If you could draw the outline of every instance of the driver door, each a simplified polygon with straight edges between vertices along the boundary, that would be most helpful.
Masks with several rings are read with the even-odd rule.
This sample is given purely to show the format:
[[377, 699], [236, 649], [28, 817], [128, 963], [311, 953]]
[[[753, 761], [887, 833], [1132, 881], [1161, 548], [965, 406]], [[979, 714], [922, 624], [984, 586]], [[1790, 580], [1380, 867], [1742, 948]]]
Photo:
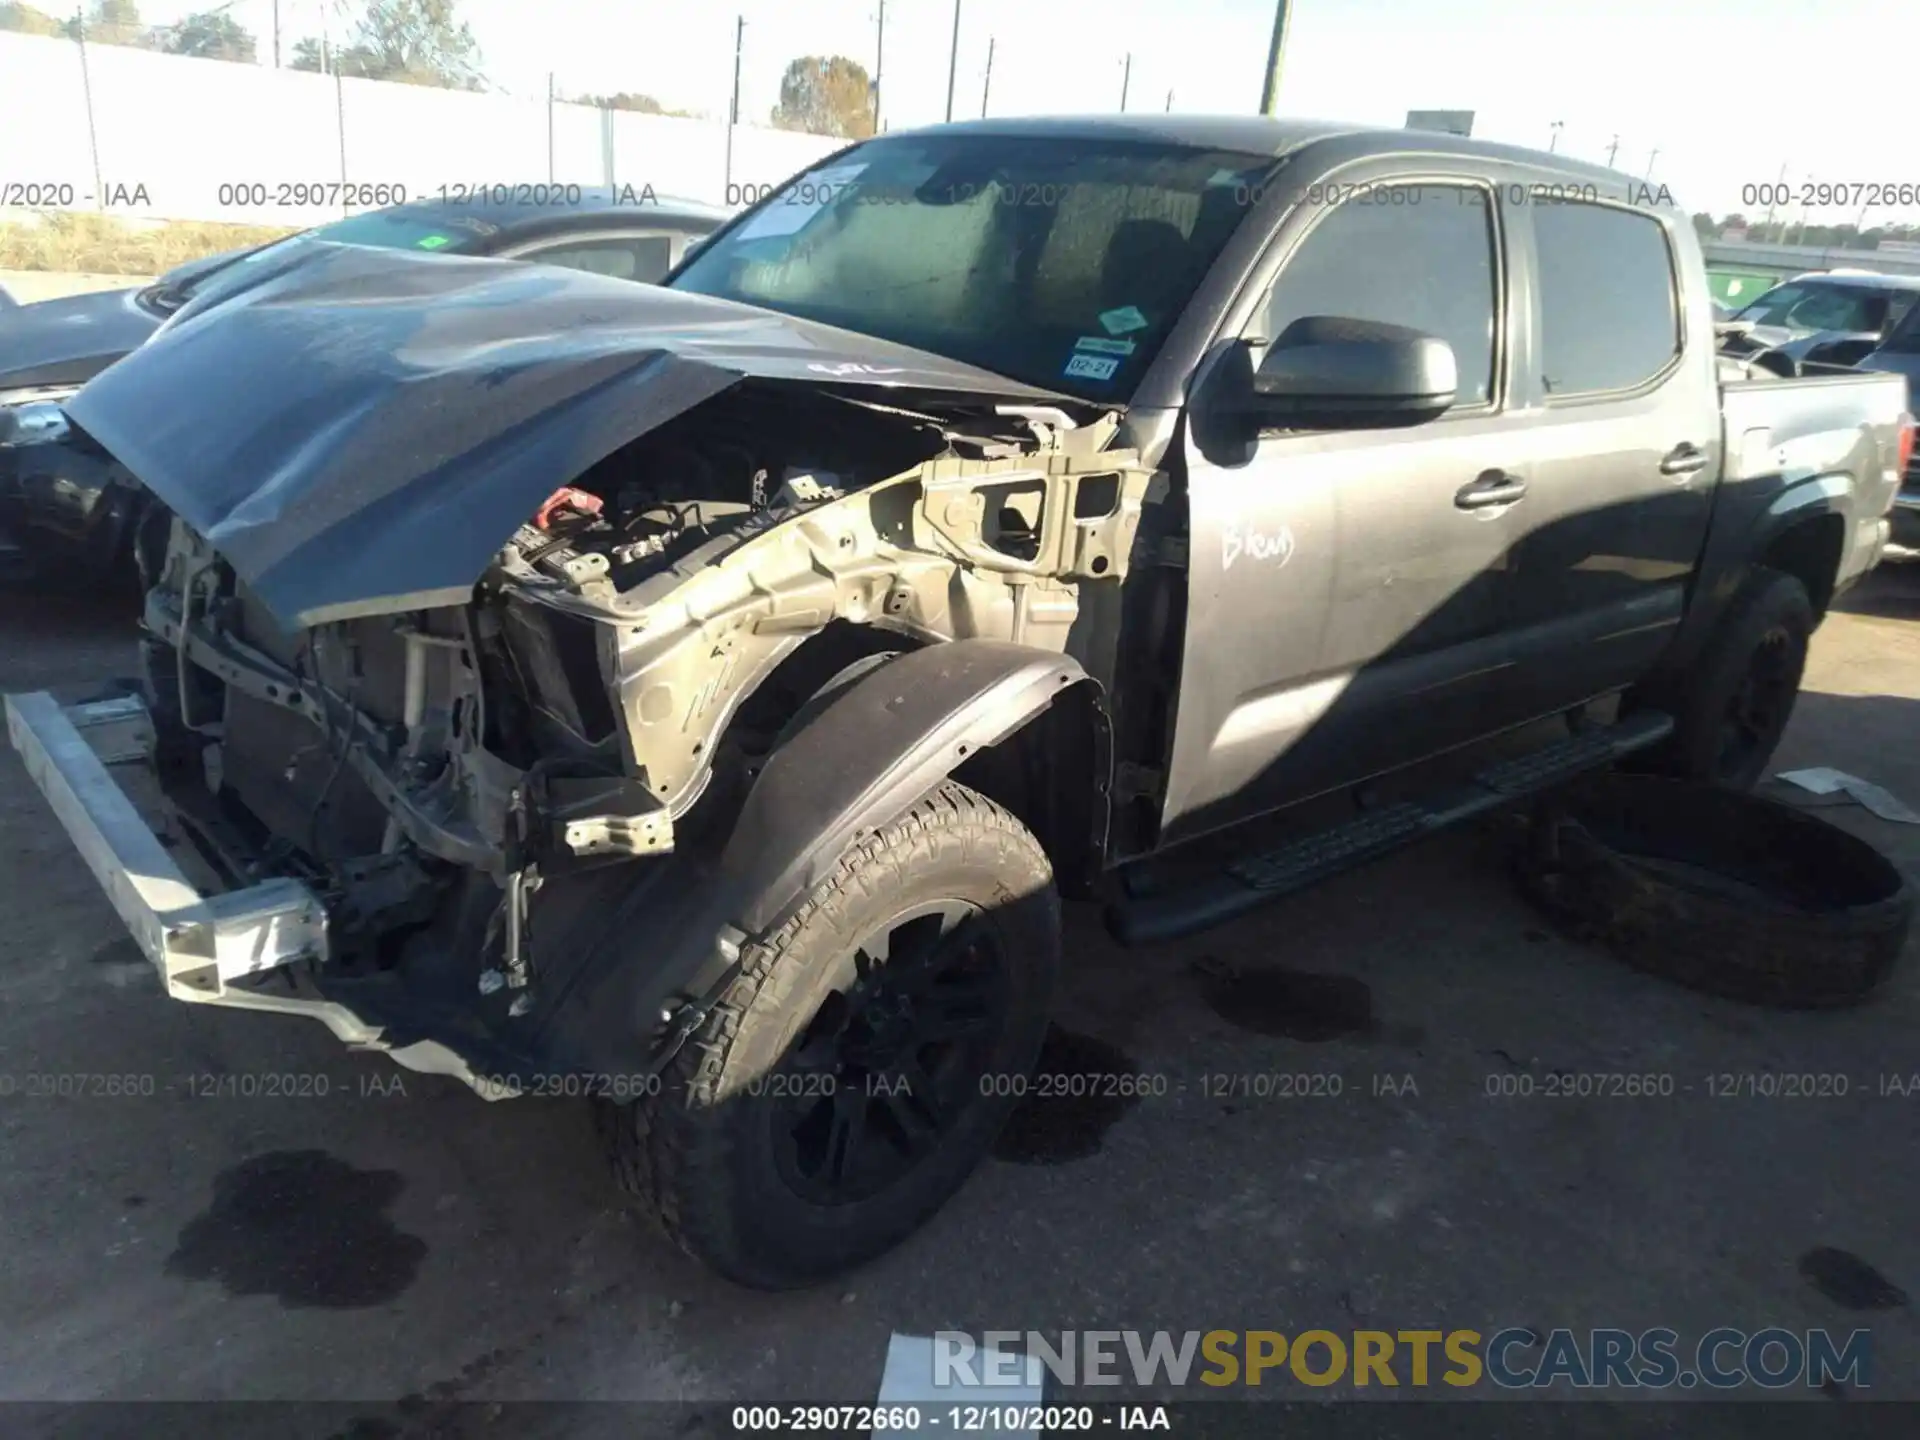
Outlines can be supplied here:
[[1270, 433], [1235, 453], [1208, 452], [1204, 425], [1185, 426], [1190, 523], [1189, 598], [1174, 747], [1167, 778], [1162, 838], [1175, 841], [1406, 764], [1484, 734], [1502, 723], [1502, 618], [1515, 531], [1513, 494], [1524, 491], [1528, 467], [1513, 453], [1506, 401], [1511, 304], [1498, 206], [1482, 181], [1425, 175], [1385, 177], [1336, 204], [1298, 207], [1284, 221], [1233, 331], [1251, 343], [1254, 364], [1290, 321], [1313, 314], [1405, 325], [1449, 341], [1459, 368], [1458, 400], [1447, 415], [1410, 429]]

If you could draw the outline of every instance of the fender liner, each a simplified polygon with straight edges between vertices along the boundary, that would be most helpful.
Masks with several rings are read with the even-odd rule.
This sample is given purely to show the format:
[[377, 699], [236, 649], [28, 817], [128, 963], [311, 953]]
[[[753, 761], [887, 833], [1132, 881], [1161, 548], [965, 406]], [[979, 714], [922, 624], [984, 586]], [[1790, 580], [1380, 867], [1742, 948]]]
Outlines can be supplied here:
[[1717, 495], [1700, 563], [1680, 628], [1658, 668], [1662, 675], [1683, 674], [1698, 659], [1743, 584], [1773, 542], [1798, 525], [1830, 515], [1848, 516], [1846, 500], [1851, 484], [1844, 476], [1809, 477], [1747, 499], [1730, 494], [1724, 483]]
[[[715, 862], [678, 854], [640, 863], [650, 868], [553, 1004], [537, 1048], [559, 1069], [598, 1074], [651, 1072], [668, 1062], [734, 975], [743, 943], [784, 923], [853, 842], [906, 810], [975, 754], [1024, 727], [1071, 686], [1093, 682], [1076, 659], [997, 639], [965, 639], [904, 654], [851, 685], [770, 757], [745, 802], [727, 843]], [[648, 934], [659, 939], [653, 947], [635, 943]]]

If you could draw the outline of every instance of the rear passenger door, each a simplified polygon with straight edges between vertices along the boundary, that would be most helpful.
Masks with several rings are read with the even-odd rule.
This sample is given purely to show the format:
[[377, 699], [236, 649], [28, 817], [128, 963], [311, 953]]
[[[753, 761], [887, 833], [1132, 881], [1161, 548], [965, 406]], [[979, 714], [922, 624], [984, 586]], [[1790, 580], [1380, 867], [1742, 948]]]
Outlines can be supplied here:
[[1684, 215], [1599, 201], [1559, 200], [1512, 208], [1531, 320], [1516, 389], [1530, 485], [1513, 517], [1520, 530], [1509, 587], [1507, 624], [1520, 660], [1512, 699], [1518, 710], [1542, 714], [1633, 682], [1658, 658], [1679, 623], [1704, 541], [1722, 441], [1707, 297], [1687, 294], [1679, 278], [1693, 243]]

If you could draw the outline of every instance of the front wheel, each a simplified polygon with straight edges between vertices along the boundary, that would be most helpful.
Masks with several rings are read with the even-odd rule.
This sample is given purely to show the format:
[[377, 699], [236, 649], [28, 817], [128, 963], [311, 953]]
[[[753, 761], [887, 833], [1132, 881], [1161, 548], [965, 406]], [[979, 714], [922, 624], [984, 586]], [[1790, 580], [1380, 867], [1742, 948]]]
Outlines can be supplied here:
[[1762, 776], [1785, 731], [1799, 691], [1815, 616], [1803, 582], [1780, 571], [1761, 569], [1740, 590], [1698, 662], [1685, 677], [1668, 682], [1645, 701], [1674, 715], [1677, 727], [1669, 741], [1649, 757], [1649, 768], [1672, 775], [1744, 790], [1752, 787]]
[[1045, 1032], [1059, 961], [1059, 904], [1045, 852], [1015, 817], [969, 788], [949, 781], [903, 815], [850, 846], [792, 919], [744, 949], [740, 975], [669, 1067], [657, 1096], [630, 1106], [600, 1106], [601, 1132], [618, 1180], [686, 1251], [729, 1278], [758, 1289], [790, 1288], [821, 1281], [890, 1249], [931, 1216], [958, 1188], [989, 1148], [1034, 1064]]

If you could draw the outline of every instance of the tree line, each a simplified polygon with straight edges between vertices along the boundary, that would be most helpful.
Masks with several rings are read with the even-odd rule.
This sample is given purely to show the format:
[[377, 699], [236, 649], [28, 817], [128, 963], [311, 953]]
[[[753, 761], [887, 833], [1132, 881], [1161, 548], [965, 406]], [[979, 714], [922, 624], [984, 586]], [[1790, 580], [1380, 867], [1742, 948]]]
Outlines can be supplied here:
[[83, 38], [90, 41], [206, 58], [251, 62], [257, 58], [254, 37], [220, 7], [192, 14], [171, 25], [148, 25], [141, 19], [135, 0], [96, 0], [86, 15], [60, 18], [18, 0], [0, 2], [0, 29], [52, 37]]
[[[287, 66], [298, 70], [465, 90], [486, 89], [480, 51], [468, 25], [457, 16], [457, 0], [366, 0], [350, 31], [331, 45], [317, 37], [303, 37], [292, 46]], [[0, 0], [0, 30], [240, 63], [260, 63], [260, 40], [219, 4], [166, 25], [148, 24], [140, 15], [137, 0], [94, 0], [83, 15], [59, 17], [22, 0]], [[866, 68], [846, 56], [804, 56], [788, 63], [769, 122], [776, 128], [862, 139], [874, 133], [875, 90]], [[563, 96], [575, 103], [645, 114], [698, 117], [702, 112], [671, 108], [643, 92]]]
[[[455, 17], [456, 0], [367, 0], [352, 29], [335, 46], [310, 36], [292, 46], [288, 68], [311, 71], [335, 70], [344, 75], [462, 89], [482, 88], [478, 48], [468, 26]], [[21, 0], [0, 0], [0, 29], [238, 63], [259, 63], [260, 40], [228, 12], [230, 5], [218, 5], [164, 25], [146, 23], [135, 0], [95, 0], [83, 14], [60, 19]]]
[[1749, 244], [1789, 244], [1823, 248], [1876, 249], [1884, 241], [1920, 242], [1920, 225], [1908, 223], [1873, 226], [1861, 228], [1853, 224], [1803, 225], [1788, 219], [1777, 219], [1770, 223], [1749, 220], [1744, 215], [1736, 213], [1717, 219], [1707, 212], [1698, 212], [1691, 217], [1697, 233], [1705, 240], [1719, 239], [1726, 232], [1741, 233]]

